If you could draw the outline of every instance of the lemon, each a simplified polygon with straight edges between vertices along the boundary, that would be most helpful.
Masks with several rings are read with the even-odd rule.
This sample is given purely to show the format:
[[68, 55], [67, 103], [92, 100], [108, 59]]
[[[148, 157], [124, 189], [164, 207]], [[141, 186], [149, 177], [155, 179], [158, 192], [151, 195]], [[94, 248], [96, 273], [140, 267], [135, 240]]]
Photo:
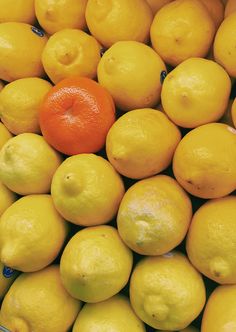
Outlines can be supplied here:
[[122, 295], [116, 295], [105, 301], [97, 303], [89, 304], [85, 304], [78, 316], [73, 327], [73, 332], [125, 332], [129, 331], [136, 332], [145, 332], [146, 330], [143, 322], [136, 316], [131, 307], [128, 299]]
[[202, 198], [218, 198], [230, 194], [236, 187], [236, 171], [235, 167], [236, 159], [236, 129], [221, 123], [212, 123], [210, 124], [206, 124], [192, 130], [181, 140], [175, 152], [173, 160], [173, 170], [176, 178], [183, 188], [193, 195]]
[[125, 243], [134, 251], [143, 255], [157, 255], [164, 254], [178, 245], [184, 238], [187, 232], [192, 216], [192, 208], [190, 199], [177, 182], [171, 177], [164, 175], [158, 175], [138, 182], [131, 186], [125, 194], [121, 202], [117, 218], [117, 224], [119, 233]]
[[213, 61], [200, 58], [191, 58], [184, 61], [168, 74], [164, 81], [161, 96], [162, 104], [165, 111], [169, 118], [176, 124], [182, 127], [192, 128], [211, 122], [219, 120], [223, 115], [227, 107], [231, 90], [231, 81], [226, 71], [219, 65]]
[[14, 281], [17, 276], [18, 276], [18, 272], [11, 269], [12, 268], [6, 267], [0, 262], [0, 299], [4, 298], [5, 295]]
[[225, 18], [217, 31], [215, 38], [213, 48], [214, 46], [214, 55], [216, 62], [217, 62], [224, 67], [231, 77], [236, 78], [236, 50], [235, 46], [236, 40], [235, 34], [234, 32], [236, 28], [236, 12], [233, 12], [232, 14]]
[[164, 6], [174, 0], [146, 0], [146, 1], [149, 5], [151, 8], [154, 15]]
[[215, 24], [217, 30], [224, 18], [224, 6], [221, 0], [200, 0], [206, 7], [208, 10]]
[[0, 217], [6, 209], [17, 199], [17, 196], [5, 186], [0, 182]]
[[235, 128], [236, 126], [236, 97], [233, 101], [231, 108], [231, 115], [234, 126]]
[[38, 122], [39, 109], [43, 100], [45, 96], [52, 86], [49, 82], [40, 78], [34, 77], [32, 78], [23, 78], [12, 82], [6, 85], [0, 93], [0, 114], [1, 120], [5, 125], [9, 131], [16, 135], [18, 134], [27, 132], [40, 133], [39, 120]]
[[116, 43], [107, 50], [101, 59], [98, 66], [98, 82], [102, 85], [110, 92], [117, 106], [124, 111], [131, 110], [138, 108], [152, 107], [157, 104], [160, 98], [161, 88], [161, 73], [166, 71], [165, 64], [155, 51], [151, 47], [135, 41], [121, 41]]
[[42, 31], [37, 28], [25, 23], [14, 22], [0, 23], [0, 79], [10, 82], [20, 78], [37, 76], [40, 77], [44, 74], [43, 67], [41, 61], [41, 55], [44, 47], [47, 41], [47, 38]]
[[115, 215], [118, 209], [121, 200], [124, 194], [124, 187], [122, 179], [109, 162], [103, 158], [93, 154], [79, 154], [66, 159], [56, 171], [52, 181], [51, 192], [54, 203], [57, 209], [65, 219], [82, 226], [91, 226], [105, 223], [110, 221]]
[[131, 272], [133, 259], [132, 258], [132, 253], [122, 241], [116, 229], [110, 226], [104, 225], [86, 228], [76, 233], [68, 242], [61, 256], [60, 268], [62, 281], [67, 291], [74, 297], [85, 302], [94, 303], [106, 300], [119, 292], [127, 283]]
[[40, 271], [32, 273], [24, 273], [19, 276], [13, 284], [5, 297], [1, 308], [0, 319], [0, 324], [11, 331], [29, 332], [33, 331], [42, 332], [50, 331], [51, 332], [64, 332], [69, 330], [73, 323], [80, 309], [80, 302], [72, 298], [66, 291], [62, 285], [58, 266], [51, 266]]
[[155, 16], [151, 26], [150, 32], [151, 40], [153, 47], [166, 63], [175, 66], [179, 64], [183, 61], [191, 57], [202, 57], [206, 56], [213, 40], [215, 32], [215, 25], [205, 5], [198, 0], [176, 0], [166, 5], [159, 10]]
[[31, 24], [35, 22], [36, 18], [35, 17], [34, 4], [34, 0], [0, 0], [0, 23], [5, 22], [20, 22], [27, 23]]
[[130, 298], [132, 307], [140, 319], [149, 325], [155, 328], [167, 330], [180, 330], [188, 326], [200, 313], [205, 303], [205, 287], [201, 276], [184, 255], [177, 252], [173, 252], [162, 256], [148, 257], [141, 260], [136, 266], [132, 274], [130, 284]]
[[67, 28], [73, 28], [84, 29], [86, 26], [85, 15], [85, 11], [87, 0], [79, 0], [81, 1], [73, 0], [35, 0], [35, 10], [36, 16], [41, 26], [47, 33], [52, 34], [60, 30]]
[[149, 38], [149, 32], [151, 23], [153, 18], [152, 11], [145, 0], [88, 0], [85, 14], [88, 27], [91, 33], [100, 43], [106, 47], [109, 47], [118, 41], [127, 40], [133, 40], [141, 42], [147, 42]]
[[236, 11], [236, 4], [235, 0], [228, 0], [226, 6], [225, 5], [225, 10], [224, 14], [226, 18], [228, 16], [231, 14]]
[[19, 199], [9, 207], [1, 216], [0, 229], [0, 261], [6, 265], [14, 269], [25, 272], [33, 272], [42, 269], [51, 263], [58, 255], [65, 241], [68, 231], [67, 224], [55, 209], [52, 199], [50, 195], [28, 195]]
[[37, 134], [31, 133], [23, 133], [9, 139], [4, 145], [0, 151], [0, 181], [11, 190], [21, 195], [34, 194], [41, 194], [50, 192], [51, 181], [54, 173], [62, 161], [60, 154], [50, 147], [43, 137]]
[[161, 112], [153, 109], [137, 109], [129, 112], [120, 117], [109, 130], [106, 141], [106, 149], [108, 158], [111, 163], [119, 173], [127, 177], [137, 179], [144, 178], [159, 173], [170, 165], [175, 149], [181, 138], [180, 130]]
[[4, 124], [0, 122], [0, 151], [1, 149], [6, 142], [13, 136], [5, 126]]
[[55, 34], [50, 37], [44, 49], [42, 56], [42, 60], [45, 71], [51, 80], [56, 83], [63, 79], [73, 75], [78, 75], [91, 78], [95, 78], [97, 70], [97, 66], [101, 58], [100, 53], [101, 47], [94, 37], [78, 29], [65, 29], [55, 33]]

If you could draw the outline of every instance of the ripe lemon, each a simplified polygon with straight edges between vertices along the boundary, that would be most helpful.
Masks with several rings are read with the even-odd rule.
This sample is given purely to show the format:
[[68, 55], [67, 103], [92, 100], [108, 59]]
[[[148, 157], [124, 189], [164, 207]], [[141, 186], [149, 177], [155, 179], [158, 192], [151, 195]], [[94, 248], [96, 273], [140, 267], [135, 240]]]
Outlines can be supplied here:
[[231, 14], [236, 11], [236, 4], [235, 0], [228, 0], [226, 6], [225, 5], [225, 10], [224, 14], [226, 18], [227, 17]]
[[0, 299], [2, 300], [12, 284], [17, 276], [18, 276], [18, 272], [6, 267], [0, 262]]
[[216, 62], [217, 62], [224, 67], [231, 77], [236, 78], [236, 50], [235, 45], [236, 41], [236, 37], [234, 32], [236, 28], [236, 12], [233, 12], [232, 14], [225, 18], [217, 31], [215, 38], [213, 47], [214, 49], [214, 55]]
[[32, 133], [23, 133], [12, 138], [7, 141], [0, 151], [0, 181], [11, 190], [21, 195], [34, 194], [41, 194], [50, 192], [51, 181], [54, 173], [62, 161], [61, 156], [52, 148], [47, 143], [42, 136]]
[[176, 0], [161, 8], [156, 14], [151, 26], [150, 34], [153, 47], [166, 63], [174, 66], [191, 57], [202, 57], [206, 56], [213, 40], [215, 32], [215, 25], [207, 9], [204, 4], [197, 0]]
[[136, 316], [131, 307], [128, 299], [122, 295], [116, 295], [105, 301], [97, 303], [89, 304], [85, 304], [78, 316], [73, 327], [73, 332], [111, 332], [125, 332], [129, 331], [136, 332], [145, 332], [146, 330], [143, 322]]
[[34, 4], [34, 0], [0, 0], [0, 23], [5, 22], [20, 22], [32, 24], [34, 23], [36, 19], [35, 17]]
[[1, 149], [6, 142], [13, 136], [9, 131], [4, 125], [4, 124], [0, 122], [0, 151]]
[[146, 0], [146, 1], [149, 5], [151, 8], [154, 15], [164, 6], [174, 0]]
[[16, 135], [18, 134], [27, 132], [40, 133], [39, 121], [38, 119], [39, 113], [39, 109], [43, 100], [45, 96], [52, 86], [50, 83], [45, 80], [35, 77], [33, 78], [25, 78], [14, 81], [6, 85], [0, 93], [0, 114], [1, 120], [5, 125], [9, 131]]
[[93, 0], [88, 0], [85, 14], [88, 27], [91, 33], [100, 43], [106, 47], [109, 47], [116, 42], [123, 40], [133, 40], [141, 42], [147, 42], [149, 38], [149, 32], [151, 23], [153, 18], [152, 11], [145, 0]]
[[185, 136], [178, 145], [173, 158], [173, 170], [176, 178], [183, 188], [193, 195], [202, 198], [218, 198], [226, 195], [232, 192], [236, 187], [236, 170], [235, 166], [236, 160], [236, 130], [233, 128], [224, 124], [218, 123], [210, 123], [194, 129]]
[[232, 104], [231, 108], [231, 112], [232, 120], [235, 128], [236, 126], [236, 98], [235, 98]]
[[53, 332], [64, 332], [69, 330], [73, 323], [80, 309], [80, 302], [72, 298], [66, 291], [62, 285], [58, 266], [51, 266], [40, 271], [32, 273], [24, 273], [19, 276], [13, 284], [5, 297], [1, 308], [0, 319], [0, 324], [11, 331], [16, 331], [27, 332], [31, 331], [44, 332], [48, 331]]
[[65, 219], [82, 226], [91, 226], [101, 224], [108, 222], [113, 218], [117, 211], [121, 200], [124, 194], [124, 186], [121, 178], [109, 162], [103, 158], [93, 154], [79, 154], [66, 159], [56, 171], [52, 181], [51, 192], [54, 203], [57, 209]]
[[6, 209], [17, 199], [17, 196], [5, 186], [0, 182], [0, 217]]
[[231, 90], [231, 81], [226, 71], [219, 65], [213, 61], [200, 58], [191, 58], [184, 61], [180, 64], [172, 71], [167, 76], [164, 81], [161, 96], [162, 104], [165, 111], [169, 118], [176, 124], [182, 127], [193, 128], [203, 124], [219, 120], [223, 115], [227, 107]]
[[187, 232], [192, 216], [192, 208], [190, 199], [177, 182], [171, 177], [164, 175], [158, 175], [141, 181], [140, 181], [131, 186], [125, 194], [121, 202], [117, 218], [117, 224], [119, 233], [125, 243], [134, 251], [143, 255], [161, 255], [176, 247], [184, 238]]
[[135, 41], [122, 41], [116, 43], [107, 50], [103, 56], [98, 66], [98, 82], [102, 85], [110, 92], [117, 106], [124, 111], [130, 110], [138, 108], [152, 107], [157, 104], [160, 98], [161, 88], [161, 73], [166, 71], [165, 64], [155, 51], [151, 47]]
[[65, 241], [68, 231], [67, 224], [55, 209], [52, 199], [50, 195], [28, 195], [19, 199], [8, 208], [1, 216], [0, 229], [0, 261], [6, 265], [17, 270], [25, 272], [33, 272], [42, 269], [51, 263], [58, 255]]
[[224, 18], [224, 6], [221, 0], [200, 0], [206, 7], [208, 10], [215, 24], [217, 30]]
[[205, 303], [205, 287], [201, 276], [184, 255], [176, 252], [172, 252], [162, 256], [150, 257], [145, 258], [137, 264], [132, 274], [130, 284], [130, 298], [132, 307], [140, 319], [149, 325], [155, 328], [167, 330], [180, 330], [188, 326], [200, 313]]
[[211, 295], [206, 305], [204, 312], [202, 321], [201, 332], [232, 332], [236, 330], [236, 305], [235, 301], [236, 297], [236, 285], [228, 285], [224, 286], [220, 286], [215, 289]]
[[94, 37], [78, 29], [65, 29], [55, 33], [55, 34], [50, 37], [44, 49], [42, 56], [42, 60], [45, 71], [51, 80], [56, 83], [63, 79], [73, 75], [78, 75], [91, 78], [95, 78], [97, 71], [97, 66], [101, 58], [100, 53], [101, 47]]
[[167, 168], [171, 162], [175, 149], [181, 138], [180, 130], [161, 112], [153, 109], [137, 109], [129, 112], [120, 117], [109, 130], [106, 141], [106, 150], [108, 158], [111, 163], [119, 173], [127, 177], [137, 179], [143, 178], [157, 174]]
[[85, 302], [94, 303], [106, 300], [119, 292], [127, 283], [131, 272], [133, 259], [132, 253], [122, 241], [116, 229], [110, 226], [104, 225], [86, 228], [76, 233], [68, 242], [61, 256], [60, 268], [62, 281], [66, 289], [72, 296]]
[[42, 28], [49, 34], [53, 34], [58, 31], [67, 28], [71, 28], [84, 29], [86, 26], [85, 15], [85, 11], [87, 0], [79, 0], [81, 1], [73, 0], [65, 0], [61, 1], [55, 0], [35, 0], [35, 10], [36, 16]]
[[12, 22], [8, 22], [0, 24], [0, 79], [10, 82], [20, 78], [29, 77], [41, 77], [44, 73], [41, 61], [41, 55], [44, 47], [47, 41], [47, 38], [42, 31], [26, 23]]

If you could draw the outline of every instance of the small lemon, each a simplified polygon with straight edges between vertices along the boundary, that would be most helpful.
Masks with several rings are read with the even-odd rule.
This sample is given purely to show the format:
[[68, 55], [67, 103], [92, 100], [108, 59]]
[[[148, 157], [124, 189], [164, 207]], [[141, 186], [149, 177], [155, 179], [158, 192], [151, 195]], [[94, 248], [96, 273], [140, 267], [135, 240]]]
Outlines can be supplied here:
[[143, 322], [136, 316], [131, 307], [128, 299], [122, 295], [116, 295], [105, 301], [97, 303], [89, 304], [85, 304], [78, 316], [73, 327], [73, 332], [125, 332], [129, 331], [136, 332], [145, 332], [146, 330]]
[[74, 28], [83, 29], [86, 27], [85, 14], [85, 9], [87, 4], [87, 0], [41, 0], [35, 0], [35, 10], [36, 16], [41, 26], [47, 33], [52, 34], [60, 30], [67, 28]]
[[161, 112], [153, 109], [137, 109], [129, 112], [120, 117], [109, 130], [106, 141], [106, 151], [109, 160], [118, 172], [127, 177], [137, 179], [143, 178], [157, 174], [167, 168], [171, 162], [175, 149], [181, 138], [180, 130]]
[[208, 10], [215, 24], [217, 30], [224, 18], [224, 6], [221, 0], [200, 0], [206, 7]]
[[0, 182], [0, 217], [3, 213], [17, 198], [16, 194], [11, 191], [5, 186]]
[[32, 24], [34, 23], [36, 19], [35, 17], [34, 4], [34, 0], [0, 0], [0, 23], [5, 22], [20, 22]]
[[236, 160], [236, 131], [233, 127], [220, 123], [210, 123], [198, 127], [190, 131], [180, 142], [175, 152], [173, 160], [173, 170], [176, 178], [183, 188], [193, 195], [202, 198], [218, 198], [226, 195], [232, 192], [236, 187], [236, 170], [235, 166]]
[[64, 332], [69, 330], [77, 316], [81, 306], [80, 302], [72, 298], [66, 291], [62, 285], [58, 266], [51, 266], [39, 271], [32, 273], [23, 273], [17, 278], [6, 295], [2, 304], [0, 316], [0, 324], [11, 331], [29, 332], [33, 331], [42, 332]]
[[106, 47], [109, 47], [116, 42], [124, 40], [133, 40], [141, 42], [147, 42], [149, 38], [149, 32], [151, 23], [153, 18], [152, 11], [145, 0], [93, 0], [88, 0], [85, 14], [88, 27], [91, 33], [100, 43]]
[[204, 312], [202, 321], [201, 332], [231, 332], [236, 331], [236, 285], [227, 285], [225, 286], [218, 286], [213, 292], [210, 296], [206, 305]]
[[100, 53], [101, 47], [94, 37], [78, 29], [65, 29], [55, 33], [55, 34], [50, 37], [44, 49], [42, 56], [42, 60], [45, 71], [51, 80], [56, 83], [63, 79], [73, 75], [86, 76], [84, 77], [95, 78], [97, 71], [97, 66], [101, 58]]
[[44, 47], [47, 41], [47, 38], [42, 31], [37, 28], [25, 23], [14, 22], [0, 23], [0, 79], [10, 82], [20, 78], [37, 76], [40, 77], [44, 74], [43, 67], [41, 61], [41, 55]]
[[9, 139], [4, 145], [0, 151], [0, 181], [11, 190], [21, 195], [34, 194], [41, 194], [50, 192], [51, 181], [54, 173], [61, 163], [62, 159], [59, 153], [54, 150], [45, 140], [42, 136], [32, 133], [23, 133]]
[[201, 276], [184, 255], [176, 252], [172, 252], [162, 256], [148, 257], [141, 260], [136, 266], [131, 276], [130, 287], [130, 298], [132, 307], [140, 319], [149, 325], [155, 328], [167, 330], [180, 330], [188, 326], [200, 313], [204, 306], [206, 297], [205, 292], [205, 287]]
[[8, 267], [5, 267], [0, 261], [0, 299], [3, 299], [5, 295], [14, 281], [16, 277], [17, 277], [19, 273], [16, 271], [15, 271]]
[[91, 226], [109, 222], [116, 214], [121, 200], [124, 194], [124, 187], [122, 179], [109, 162], [103, 158], [93, 154], [79, 154], [66, 159], [56, 171], [52, 181], [51, 192], [54, 203], [57, 209], [65, 219], [82, 226]]
[[174, 66], [191, 57], [202, 57], [206, 56], [208, 52], [215, 34], [215, 25], [205, 5], [198, 0], [176, 0], [162, 7], [156, 14], [151, 26], [150, 34], [153, 47], [166, 63]]
[[231, 14], [236, 11], [236, 1], [234, 0], [228, 0], [226, 6], [225, 5], [225, 10], [224, 14], [226, 18], [227, 17]]
[[13, 136], [5, 126], [4, 124], [0, 122], [0, 151], [1, 149], [6, 142]]
[[72, 296], [85, 302], [94, 303], [106, 300], [119, 292], [127, 283], [131, 272], [133, 259], [131, 250], [124, 244], [115, 228], [105, 225], [89, 227], [77, 232], [68, 242], [61, 256], [60, 268], [62, 281], [66, 289]]
[[110, 92], [117, 106], [124, 111], [130, 110], [138, 108], [152, 107], [156, 105], [160, 99], [161, 87], [161, 76], [162, 72], [166, 72], [165, 64], [155, 51], [151, 47], [135, 41], [121, 41], [116, 43], [107, 50], [103, 56], [98, 66], [98, 82], [102, 85]]
[[223, 115], [227, 107], [231, 90], [231, 81], [226, 71], [219, 65], [213, 61], [200, 58], [191, 58], [184, 61], [168, 74], [164, 81], [161, 96], [162, 104], [165, 111], [169, 118], [176, 124], [182, 127], [193, 128], [203, 124], [219, 120]]
[[231, 112], [232, 120], [235, 128], [236, 126], [236, 97], [233, 101], [231, 108]]
[[146, 0], [146, 1], [149, 5], [151, 8], [154, 15], [164, 6], [174, 0]]
[[43, 100], [45, 96], [52, 86], [50, 83], [45, 80], [35, 77], [33, 78], [25, 78], [14, 81], [6, 85], [0, 93], [0, 114], [1, 120], [5, 125], [10, 132], [16, 135], [18, 134], [27, 132], [40, 133], [39, 120], [38, 122], [39, 109]]

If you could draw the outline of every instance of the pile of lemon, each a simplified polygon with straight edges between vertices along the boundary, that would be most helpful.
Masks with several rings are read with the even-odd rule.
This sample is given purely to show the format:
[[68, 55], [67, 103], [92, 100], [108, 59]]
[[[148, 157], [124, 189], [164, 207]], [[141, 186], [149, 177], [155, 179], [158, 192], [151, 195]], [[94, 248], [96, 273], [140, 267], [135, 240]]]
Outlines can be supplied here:
[[[236, 332], [236, 104], [234, 83], [236, 76], [236, 0], [69, 0], [0, 0], [0, 258], [0, 297], [2, 301], [0, 312], [0, 331], [21, 332], [148, 332], [154, 331], [209, 332]], [[87, 153], [70, 156], [63, 155], [50, 146], [41, 134], [39, 122], [39, 107], [53, 85], [72, 75], [84, 76], [97, 81], [109, 92], [115, 103], [118, 116], [108, 133], [104, 150], [97, 154]]]

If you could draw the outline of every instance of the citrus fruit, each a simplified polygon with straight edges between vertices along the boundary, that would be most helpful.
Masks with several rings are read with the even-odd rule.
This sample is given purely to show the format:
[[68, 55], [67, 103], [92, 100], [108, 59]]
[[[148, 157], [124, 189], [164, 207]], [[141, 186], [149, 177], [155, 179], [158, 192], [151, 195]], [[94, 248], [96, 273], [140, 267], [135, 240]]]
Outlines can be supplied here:
[[47, 33], [52, 34], [60, 30], [67, 28], [72, 28], [83, 29], [86, 27], [85, 16], [85, 11], [87, 0], [79, 0], [81, 1], [73, 0], [59, 0], [61, 1], [55, 0], [35, 0], [35, 10], [36, 16], [41, 26]]
[[53, 83], [57, 83], [65, 78], [76, 75], [92, 78], [96, 78], [97, 66], [101, 58], [100, 51], [101, 47], [94, 37], [81, 30], [75, 29], [64, 29], [57, 32], [50, 37], [42, 53], [42, 61], [45, 71]]
[[231, 112], [232, 120], [235, 128], [236, 126], [236, 98], [235, 98], [232, 104], [231, 108]]
[[135, 41], [121, 41], [116, 43], [107, 50], [103, 56], [98, 66], [98, 82], [110, 92], [117, 106], [124, 111], [126, 111], [138, 108], [152, 107], [157, 104], [160, 98], [161, 88], [161, 76], [162, 72], [166, 72], [165, 64], [155, 51], [151, 47]]
[[204, 4], [197, 0], [176, 0], [166, 5], [159, 10], [155, 16], [151, 26], [150, 34], [151, 38], [152, 46], [165, 62], [173, 66], [180, 64], [183, 61], [191, 57], [202, 57], [206, 56], [213, 40], [215, 32], [215, 25], [207, 9]]
[[47, 38], [42, 31], [37, 28], [25, 23], [13, 22], [8, 22], [0, 24], [0, 79], [10, 82], [25, 77], [41, 77], [44, 73], [44, 72], [41, 60], [41, 55], [44, 47], [47, 41]]
[[0, 261], [0, 299], [2, 300], [12, 284], [17, 276], [18, 276], [18, 272], [11, 269], [12, 268], [5, 267]]
[[17, 199], [17, 196], [5, 186], [0, 182], [0, 217], [6, 209]]
[[20, 22], [32, 24], [34, 23], [36, 19], [35, 17], [34, 4], [34, 0], [0, 0], [0, 23], [7, 22]]
[[108, 158], [111, 163], [119, 173], [127, 177], [138, 179], [147, 177], [159, 173], [170, 165], [175, 149], [181, 138], [180, 130], [161, 112], [153, 109], [137, 109], [129, 112], [120, 117], [112, 126], [109, 131], [106, 140], [106, 150]]
[[184, 238], [187, 232], [192, 216], [192, 208], [190, 199], [177, 182], [171, 177], [164, 175], [158, 175], [138, 182], [133, 185], [128, 189], [123, 198], [120, 205], [117, 218], [117, 224], [119, 233], [124, 242], [134, 251], [143, 255], [161, 255], [176, 247]]
[[92, 35], [105, 47], [109, 47], [116, 42], [123, 40], [133, 40], [141, 42], [147, 42], [149, 38], [149, 32], [151, 23], [153, 18], [152, 11], [145, 0], [103, 0], [88, 0], [85, 14], [88, 27]]
[[236, 129], [221, 123], [210, 123], [198, 127], [190, 131], [180, 142], [175, 152], [173, 160], [173, 169], [175, 177], [182, 187], [190, 193], [195, 196], [203, 198], [218, 198], [226, 195], [232, 192], [236, 187], [236, 171], [235, 167], [236, 157]]
[[47, 331], [54, 332], [64, 332], [69, 330], [73, 323], [80, 309], [80, 302], [71, 297], [66, 291], [62, 285], [58, 266], [51, 266], [42, 270], [31, 273], [23, 273], [16, 279], [5, 297], [1, 308], [0, 319], [0, 324], [11, 331], [32, 331], [43, 332]]
[[219, 65], [213, 61], [200, 58], [191, 58], [184, 61], [168, 74], [164, 81], [161, 96], [162, 104], [165, 111], [169, 118], [176, 124], [182, 127], [193, 128], [203, 124], [219, 120], [223, 115], [227, 107], [231, 90], [231, 81], [226, 71]]
[[84, 305], [77, 318], [73, 327], [73, 332], [90, 332], [94, 331], [99, 332], [124, 332], [128, 331], [137, 332], [145, 332], [146, 330], [143, 322], [136, 316], [131, 307], [128, 299], [122, 295], [115, 295], [107, 300], [102, 302], [90, 304], [88, 303]]
[[52, 197], [56, 208], [65, 219], [79, 225], [86, 226], [90, 226], [107, 223], [115, 216], [121, 200], [124, 194], [124, 186], [121, 178], [108, 161], [101, 157], [93, 154], [79, 154], [66, 159], [57, 170], [53, 177], [51, 189]]
[[49, 146], [42, 136], [32, 133], [23, 133], [9, 139], [4, 145], [0, 151], [0, 181], [11, 190], [21, 195], [34, 194], [39, 194], [48, 193], [50, 189], [52, 177], [55, 171], [62, 161], [61, 157], [54, 149]]
[[224, 14], [226, 18], [228, 16], [231, 14], [236, 11], [236, 4], [235, 0], [228, 0], [226, 6], [225, 5], [225, 10]]
[[174, 0], [146, 0], [146, 1], [149, 5], [151, 8], [154, 15], [164, 6]]
[[61, 256], [60, 269], [63, 284], [67, 291], [74, 297], [85, 302], [94, 303], [103, 301], [118, 293], [127, 283], [131, 272], [133, 260], [131, 250], [124, 244], [115, 228], [107, 225], [101, 225], [99, 226], [89, 227], [79, 231], [69, 240]]
[[224, 6], [221, 0], [200, 0], [207, 8], [215, 24], [217, 30], [224, 18]]
[[76, 76], [62, 80], [50, 90], [41, 106], [40, 117], [40, 125], [43, 135], [48, 143], [61, 152], [65, 154], [70, 155], [81, 153], [89, 153], [99, 151], [105, 143], [106, 136], [108, 131], [115, 120], [115, 107], [111, 96], [105, 89], [96, 82], [88, 78]]
[[45, 96], [51, 87], [51, 84], [47, 81], [36, 77], [31, 78], [24, 78], [16, 80], [6, 85], [0, 93], [0, 114], [1, 120], [5, 125], [10, 132], [16, 135], [18, 134], [27, 132], [40, 133], [39, 120], [38, 121], [39, 113], [39, 109], [42, 102]]
[[205, 287], [201, 276], [184, 255], [177, 252], [173, 252], [162, 256], [148, 257], [141, 260], [136, 266], [131, 276], [130, 285], [130, 298], [132, 307], [140, 319], [152, 327], [167, 330], [180, 330], [188, 326], [200, 313], [205, 303]]
[[4, 124], [0, 122], [0, 151], [1, 149], [6, 142], [13, 136], [5, 126]]

